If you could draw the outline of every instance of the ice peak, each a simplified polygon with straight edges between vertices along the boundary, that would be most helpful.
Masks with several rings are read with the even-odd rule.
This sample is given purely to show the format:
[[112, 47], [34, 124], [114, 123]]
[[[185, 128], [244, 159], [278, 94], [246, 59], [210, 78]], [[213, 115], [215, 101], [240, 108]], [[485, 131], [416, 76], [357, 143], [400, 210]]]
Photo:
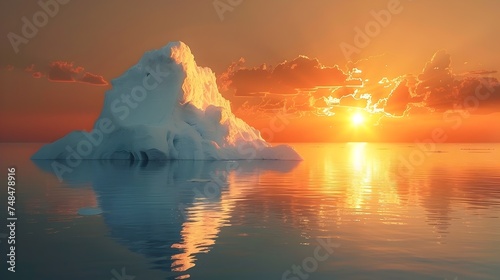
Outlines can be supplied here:
[[[112, 81], [112, 88], [106, 93], [103, 109], [99, 118], [96, 122], [92, 132], [74, 132], [59, 140], [43, 147], [33, 157], [39, 159], [68, 159], [91, 139], [99, 136], [99, 141], [92, 141], [92, 149], [78, 157], [89, 159], [136, 159], [141, 160], [164, 159], [288, 159], [297, 160], [301, 157], [289, 146], [272, 147], [262, 139], [259, 132], [233, 114], [229, 102], [218, 91], [215, 74], [208, 68], [198, 66], [190, 49], [185, 43], [179, 41], [170, 43], [160, 49], [146, 52], [138, 63], [130, 68], [121, 76]], [[102, 124], [106, 123], [105, 132]]]

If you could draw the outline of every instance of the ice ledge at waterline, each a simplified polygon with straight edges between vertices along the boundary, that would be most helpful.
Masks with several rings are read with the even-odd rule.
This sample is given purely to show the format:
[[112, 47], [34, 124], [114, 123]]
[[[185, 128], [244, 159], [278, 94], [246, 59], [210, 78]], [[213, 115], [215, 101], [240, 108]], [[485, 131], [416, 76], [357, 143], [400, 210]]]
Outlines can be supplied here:
[[69, 161], [83, 159], [120, 159], [143, 160], [188, 159], [201, 160], [261, 159], [278, 160], [302, 160], [299, 154], [291, 147], [286, 145], [272, 146], [262, 139], [259, 132], [232, 113], [229, 102], [218, 92], [215, 76], [211, 69], [197, 66], [192, 53], [187, 45], [181, 42], [173, 42], [160, 49], [146, 52], [138, 63], [130, 68], [121, 76], [112, 81], [112, 89], [106, 92], [103, 109], [91, 132], [75, 131], [52, 143], [44, 146], [31, 157], [35, 159], [56, 159]]

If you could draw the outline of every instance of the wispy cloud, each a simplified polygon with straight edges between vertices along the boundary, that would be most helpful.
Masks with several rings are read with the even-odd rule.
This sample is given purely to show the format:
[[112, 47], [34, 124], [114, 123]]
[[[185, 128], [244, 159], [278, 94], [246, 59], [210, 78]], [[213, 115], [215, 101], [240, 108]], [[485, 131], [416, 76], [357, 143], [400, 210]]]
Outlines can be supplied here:
[[[27, 65], [24, 69], [24, 72], [31, 73], [31, 77], [38, 79], [46, 77], [48, 81], [55, 82], [66, 82], [83, 83], [101, 86], [108, 85], [108, 81], [102, 76], [89, 72], [83, 70], [85, 69], [81, 66], [76, 66], [73, 62], [61, 61], [52, 61], [46, 66], [38, 67], [34, 64]], [[12, 71], [14, 67], [10, 65], [6, 67], [8, 71]]]

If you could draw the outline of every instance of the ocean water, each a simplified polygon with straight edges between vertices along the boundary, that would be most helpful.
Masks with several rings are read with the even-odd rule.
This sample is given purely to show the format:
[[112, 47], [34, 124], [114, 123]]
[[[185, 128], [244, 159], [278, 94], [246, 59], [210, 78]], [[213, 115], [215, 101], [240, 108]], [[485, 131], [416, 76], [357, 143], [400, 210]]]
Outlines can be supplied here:
[[[500, 279], [500, 144], [442, 144], [436, 145], [351, 143], [323, 144], [291, 144], [305, 159], [301, 162], [267, 161], [172, 161], [166, 162], [84, 161], [77, 164], [59, 178], [53, 171], [52, 161], [30, 161], [30, 157], [42, 144], [0, 144], [2, 188], [0, 192], [1, 214], [0, 236], [1, 279], [97, 279], [110, 280], [199, 279], [294, 279]], [[7, 172], [8, 167], [15, 167], [16, 186], [15, 273], [7, 271], [8, 238], [7, 219]]]

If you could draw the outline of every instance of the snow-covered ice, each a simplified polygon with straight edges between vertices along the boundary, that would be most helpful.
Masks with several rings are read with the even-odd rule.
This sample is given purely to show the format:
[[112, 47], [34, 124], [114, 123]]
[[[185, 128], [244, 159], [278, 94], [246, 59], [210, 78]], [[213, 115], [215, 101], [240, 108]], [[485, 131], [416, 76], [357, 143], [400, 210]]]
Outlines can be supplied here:
[[234, 115], [231, 110], [230, 102], [219, 93], [214, 73], [209, 68], [197, 66], [193, 55], [187, 45], [181, 42], [173, 42], [160, 49], [146, 52], [139, 62], [128, 70], [120, 77], [112, 81], [112, 89], [106, 92], [103, 109], [91, 132], [74, 131], [53, 143], [44, 146], [31, 158], [36, 159], [54, 159], [65, 160], [69, 162], [82, 159], [116, 159], [149, 160], [183, 159], [206, 160], [257, 159], [302, 160], [299, 154], [291, 147], [287, 145], [272, 146], [263, 139], [258, 131]]

